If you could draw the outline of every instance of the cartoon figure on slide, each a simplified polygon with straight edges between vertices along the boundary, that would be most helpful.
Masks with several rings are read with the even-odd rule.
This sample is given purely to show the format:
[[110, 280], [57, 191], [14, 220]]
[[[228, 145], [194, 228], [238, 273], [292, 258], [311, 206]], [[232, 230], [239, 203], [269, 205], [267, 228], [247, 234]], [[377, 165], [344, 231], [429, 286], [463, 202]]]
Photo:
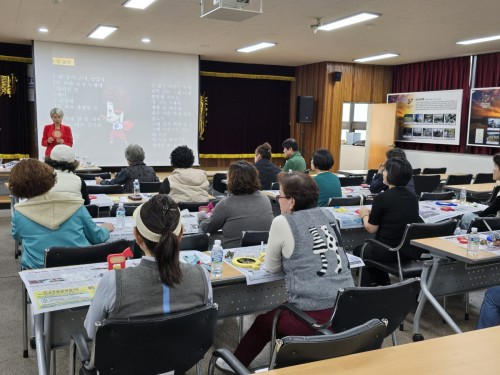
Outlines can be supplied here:
[[110, 87], [104, 91], [104, 100], [106, 104], [106, 115], [101, 115], [102, 119], [112, 126], [109, 136], [109, 143], [112, 144], [115, 140], [117, 138], [122, 140], [124, 144], [128, 144], [126, 133], [127, 132], [134, 127], [134, 122], [125, 119], [125, 112], [129, 109], [130, 97], [127, 90], [119, 87]]

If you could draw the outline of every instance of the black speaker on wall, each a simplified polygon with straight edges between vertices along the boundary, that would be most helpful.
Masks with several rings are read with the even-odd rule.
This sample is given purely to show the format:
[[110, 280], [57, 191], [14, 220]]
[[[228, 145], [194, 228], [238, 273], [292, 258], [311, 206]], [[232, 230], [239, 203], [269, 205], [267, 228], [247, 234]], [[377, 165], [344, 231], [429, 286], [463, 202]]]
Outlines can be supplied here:
[[335, 70], [332, 74], [332, 80], [335, 82], [340, 82], [342, 77], [342, 72], [336, 71]]
[[297, 96], [296, 111], [296, 122], [301, 123], [311, 123], [313, 119], [313, 103], [314, 101], [313, 96]]

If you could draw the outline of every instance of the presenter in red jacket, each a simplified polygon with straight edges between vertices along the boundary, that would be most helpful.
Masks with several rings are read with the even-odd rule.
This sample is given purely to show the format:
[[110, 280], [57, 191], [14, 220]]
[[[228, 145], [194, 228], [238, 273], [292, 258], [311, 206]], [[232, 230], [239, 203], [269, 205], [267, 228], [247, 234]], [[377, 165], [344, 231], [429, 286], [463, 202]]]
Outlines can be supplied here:
[[56, 145], [60, 144], [64, 144], [68, 146], [72, 147], [73, 143], [72, 131], [70, 127], [62, 124], [62, 120], [64, 116], [64, 112], [59, 108], [54, 108], [50, 111], [50, 115], [54, 123], [47, 125], [45, 125], [41, 144], [46, 148], [45, 157], [49, 157], [52, 150]]

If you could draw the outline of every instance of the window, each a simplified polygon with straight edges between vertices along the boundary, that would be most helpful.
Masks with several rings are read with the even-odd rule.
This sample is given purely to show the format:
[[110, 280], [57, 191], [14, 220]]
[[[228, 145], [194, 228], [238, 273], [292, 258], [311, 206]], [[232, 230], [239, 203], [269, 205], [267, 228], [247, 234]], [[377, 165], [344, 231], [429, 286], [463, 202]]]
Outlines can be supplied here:
[[342, 126], [341, 137], [342, 143], [345, 143], [349, 132], [355, 132], [360, 134], [360, 140], [366, 140], [366, 126], [368, 114], [368, 107], [369, 103], [355, 103], [343, 102], [342, 121]]

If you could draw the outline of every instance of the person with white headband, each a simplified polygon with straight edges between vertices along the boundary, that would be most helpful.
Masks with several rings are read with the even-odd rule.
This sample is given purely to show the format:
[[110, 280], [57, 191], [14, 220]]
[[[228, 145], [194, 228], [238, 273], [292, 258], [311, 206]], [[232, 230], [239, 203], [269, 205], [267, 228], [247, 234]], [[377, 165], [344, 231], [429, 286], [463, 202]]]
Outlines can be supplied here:
[[212, 302], [212, 291], [209, 273], [199, 265], [181, 263], [179, 259], [179, 242], [182, 236], [183, 230], [178, 206], [168, 195], [158, 194], [135, 210], [133, 216], [135, 221], [134, 236], [138, 244], [145, 254], [138, 266], [110, 271], [104, 275], [98, 286], [84, 323], [89, 338], [93, 338], [95, 323], [105, 318], [125, 318], [172, 313], [205, 305]]

